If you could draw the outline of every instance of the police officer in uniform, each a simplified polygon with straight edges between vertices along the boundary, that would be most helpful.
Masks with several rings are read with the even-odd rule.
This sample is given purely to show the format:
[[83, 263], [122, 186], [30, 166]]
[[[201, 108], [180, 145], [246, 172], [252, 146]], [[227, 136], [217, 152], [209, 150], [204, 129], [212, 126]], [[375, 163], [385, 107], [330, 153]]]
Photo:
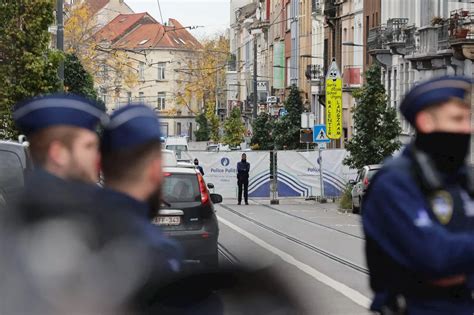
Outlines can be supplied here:
[[472, 83], [467, 77], [446, 76], [432, 79], [413, 88], [406, 96], [399, 109], [406, 119], [416, 130], [415, 140], [405, 148], [400, 156], [388, 161], [374, 177], [365, 198], [362, 214], [363, 226], [366, 237], [366, 253], [370, 276], [370, 285], [374, 292], [374, 299], [370, 309], [386, 314], [474, 314], [474, 178], [472, 170], [466, 162], [472, 129], [470, 118]]
[[248, 205], [248, 189], [249, 179], [250, 163], [247, 162], [247, 158], [245, 153], [243, 153], [241, 157], [241, 161], [237, 163], [237, 168], [238, 190], [238, 203], [240, 206], [242, 199], [242, 191], [244, 195], [245, 204]]
[[[72, 280], [77, 276], [92, 274], [86, 265], [91, 250], [97, 247], [99, 239], [95, 209], [91, 207], [98, 177], [99, 156], [99, 139], [95, 129], [100, 122], [106, 122], [108, 118], [92, 101], [76, 96], [59, 94], [39, 97], [24, 102], [16, 106], [13, 113], [13, 118], [19, 130], [28, 136], [30, 154], [36, 169], [25, 177], [25, 187], [20, 199], [9, 210], [7, 226], [9, 231], [3, 230], [2, 240], [5, 252], [10, 253], [4, 257], [5, 274], [9, 275], [8, 280], [2, 281], [3, 312], [10, 314], [44, 314], [67, 313], [66, 304], [78, 303], [77, 312], [93, 312], [103, 308], [93, 304], [84, 294], [98, 283], [84, 279], [80, 284]], [[81, 260], [62, 269], [61, 262], [80, 253]], [[63, 249], [68, 248], [67, 253]]]
[[107, 208], [106, 212], [116, 219], [111, 223], [115, 227], [110, 227], [117, 235], [124, 234], [137, 241], [146, 240], [147, 250], [147, 263], [140, 268], [147, 269], [148, 275], [142, 285], [138, 287], [131, 302], [130, 309], [138, 313], [145, 312], [154, 301], [154, 293], [158, 291], [169, 281], [179, 274], [181, 266], [182, 253], [180, 248], [175, 242], [164, 236], [160, 229], [149, 221], [156, 217], [159, 205], [160, 189], [163, 178], [161, 167], [161, 149], [159, 120], [155, 113], [148, 107], [144, 105], [128, 105], [114, 112], [110, 119], [110, 122], [104, 130], [101, 144], [102, 160], [102, 166], [105, 182], [105, 187], [100, 198]]

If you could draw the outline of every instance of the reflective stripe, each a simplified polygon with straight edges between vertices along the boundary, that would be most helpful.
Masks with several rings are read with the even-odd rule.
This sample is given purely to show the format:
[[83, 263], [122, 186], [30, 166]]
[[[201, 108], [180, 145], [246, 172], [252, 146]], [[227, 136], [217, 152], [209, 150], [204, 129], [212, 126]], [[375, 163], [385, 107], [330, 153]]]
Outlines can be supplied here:
[[13, 114], [13, 118], [17, 120], [26, 115], [32, 112], [40, 109], [53, 108], [63, 108], [72, 109], [84, 112], [96, 117], [101, 120], [102, 123], [107, 123], [108, 119], [107, 115], [100, 110], [94, 107], [90, 104], [77, 100], [67, 98], [63, 99], [46, 98], [34, 101], [16, 110]]
[[133, 119], [141, 117], [146, 118], [155, 118], [157, 123], [158, 123], [158, 119], [156, 115], [149, 108], [137, 107], [123, 112], [116, 116], [112, 119], [107, 127], [108, 130], [114, 129], [127, 122]]

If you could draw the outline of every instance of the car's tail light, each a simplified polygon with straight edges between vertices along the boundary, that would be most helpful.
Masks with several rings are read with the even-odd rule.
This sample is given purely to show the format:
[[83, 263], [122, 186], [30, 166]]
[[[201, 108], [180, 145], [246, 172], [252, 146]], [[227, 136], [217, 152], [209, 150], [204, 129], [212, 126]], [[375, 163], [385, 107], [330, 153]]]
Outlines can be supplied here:
[[204, 205], [210, 202], [210, 198], [209, 192], [206, 186], [203, 178], [201, 174], [197, 174], [198, 177], [199, 187], [201, 195], [201, 203]]
[[369, 182], [368, 178], [365, 178], [363, 183], [365, 187], [368, 187], [369, 183]]

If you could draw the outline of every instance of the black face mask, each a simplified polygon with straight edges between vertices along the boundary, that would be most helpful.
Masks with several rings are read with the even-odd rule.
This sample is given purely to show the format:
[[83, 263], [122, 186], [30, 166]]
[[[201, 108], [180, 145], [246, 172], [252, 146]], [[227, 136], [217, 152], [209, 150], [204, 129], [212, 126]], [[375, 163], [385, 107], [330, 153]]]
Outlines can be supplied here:
[[468, 153], [471, 134], [439, 132], [433, 132], [435, 133], [424, 134], [420, 133], [416, 135], [415, 144], [416, 148], [428, 154], [433, 160], [437, 169], [442, 172], [447, 173], [452, 173], [457, 172], [464, 164]]
[[162, 200], [161, 191], [161, 187], [160, 187], [155, 190], [155, 192], [148, 198], [147, 203], [149, 207], [148, 218], [151, 219], [155, 218], [157, 216], [161, 206]]
[[194, 165], [198, 165], [199, 164], [197, 160], [196, 162], [195, 160]]
[[246, 159], [242, 159], [241, 162], [244, 163], [246, 162]]

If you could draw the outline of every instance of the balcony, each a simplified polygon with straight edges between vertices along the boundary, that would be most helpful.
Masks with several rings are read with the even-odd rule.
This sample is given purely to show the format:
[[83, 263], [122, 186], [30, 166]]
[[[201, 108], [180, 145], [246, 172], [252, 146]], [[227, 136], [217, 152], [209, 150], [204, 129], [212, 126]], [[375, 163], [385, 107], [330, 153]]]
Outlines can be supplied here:
[[323, 13], [321, 3], [324, 0], [312, 0], [312, 15], [313, 17], [324, 14]]
[[322, 70], [321, 65], [308, 65], [305, 74], [305, 76], [308, 80], [313, 81], [318, 81], [321, 79], [322, 75]]
[[348, 66], [344, 66], [343, 77], [343, 88], [347, 89], [356, 88], [360, 87], [362, 83], [362, 77], [361, 75], [363, 70], [362, 66], [346, 65]]
[[382, 50], [386, 49], [386, 41], [385, 37], [386, 31], [386, 26], [381, 26], [370, 29], [367, 41], [367, 47], [370, 53], [372, 51]]

